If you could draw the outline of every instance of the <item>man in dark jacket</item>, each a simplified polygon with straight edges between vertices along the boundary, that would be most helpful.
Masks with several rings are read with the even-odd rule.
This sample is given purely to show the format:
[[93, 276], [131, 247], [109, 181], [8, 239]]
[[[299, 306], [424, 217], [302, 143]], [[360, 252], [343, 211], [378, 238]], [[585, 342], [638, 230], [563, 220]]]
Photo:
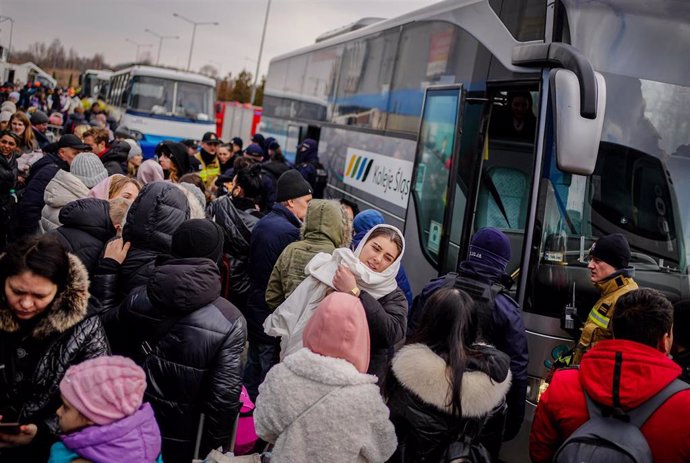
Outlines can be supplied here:
[[84, 132], [84, 142], [91, 147], [91, 151], [99, 157], [106, 168], [109, 176], [116, 174], [127, 175], [127, 162], [129, 151], [132, 146], [123, 141], [114, 141], [109, 144], [109, 134], [106, 129], [95, 128]]
[[[667, 357], [672, 344], [673, 306], [662, 294], [655, 290], [646, 288], [629, 291], [618, 299], [611, 321], [613, 339], [602, 340], [584, 355], [579, 368], [569, 368], [558, 370], [539, 401], [531, 431], [529, 448], [531, 460], [536, 463], [552, 462], [556, 452], [566, 439], [590, 418], [584, 392], [596, 405], [605, 410], [625, 413], [640, 406], [678, 378], [682, 369]], [[671, 395], [639, 428], [648, 444], [655, 462], [682, 463], [690, 461], [690, 427], [687, 423], [687, 417], [690, 413], [690, 388]]]
[[488, 287], [495, 295], [493, 308], [487, 318], [483, 335], [485, 340], [510, 357], [510, 367], [512, 375], [512, 385], [507, 397], [508, 408], [504, 440], [510, 440], [518, 433], [524, 417], [527, 382], [528, 349], [526, 334], [519, 305], [501, 287], [508, 277], [505, 272], [512, 253], [508, 238], [500, 230], [493, 228], [484, 228], [477, 231], [471, 239], [468, 258], [459, 264], [457, 278], [440, 277], [429, 282], [415, 300], [410, 316], [409, 330], [413, 331], [420, 319], [424, 305], [433, 292], [446, 285], [457, 285], [463, 290], [460, 278], [466, 278]]
[[325, 184], [320, 176], [319, 160], [318, 149], [318, 141], [307, 138], [298, 146], [295, 164], [296, 168], [309, 183], [313, 189], [315, 198], [323, 198]]
[[47, 115], [41, 111], [36, 111], [31, 115], [30, 120], [35, 137], [41, 150], [44, 150], [46, 146], [51, 143], [46, 134], [47, 128], [48, 130], [49, 119]]
[[256, 224], [252, 233], [249, 256], [249, 274], [251, 282], [247, 304], [247, 319], [249, 331], [249, 348], [244, 377], [244, 383], [251, 398], [255, 400], [258, 394], [258, 388], [271, 366], [276, 363], [279, 351], [276, 339], [264, 334], [263, 323], [270, 312], [266, 303], [265, 294], [271, 272], [281, 252], [291, 243], [298, 240], [301, 222], [306, 215], [307, 207], [312, 198], [312, 191], [310, 186], [297, 171], [291, 170], [283, 174], [277, 181], [277, 201], [272, 210]]
[[241, 356], [246, 340], [246, 322], [237, 308], [220, 295], [221, 288], [218, 264], [222, 259], [223, 233], [218, 225], [206, 219], [192, 219], [182, 224], [172, 236], [171, 257], [161, 257], [146, 284], [133, 290], [120, 307], [117, 316], [117, 323], [127, 328], [127, 339], [121, 344], [125, 350], [119, 353], [132, 357], [145, 370], [148, 380], [146, 395], [154, 410], [161, 430], [163, 460], [168, 463], [189, 462], [193, 457], [197, 435], [201, 433], [200, 454], [205, 455], [213, 449], [230, 444], [232, 429], [240, 408], [239, 397], [242, 385]]
[[31, 166], [30, 172], [21, 202], [18, 207], [19, 215], [19, 233], [25, 235], [37, 233], [42, 210], [45, 205], [44, 196], [46, 187], [60, 169], [68, 171], [72, 161], [78, 153], [89, 151], [90, 147], [82, 142], [79, 138], [72, 134], [62, 135], [57, 144], [51, 144], [46, 147], [44, 156]]
[[257, 205], [261, 192], [261, 182], [260, 165], [254, 164], [237, 172], [232, 181], [233, 187], [230, 193], [212, 202], [209, 207], [211, 216], [216, 223], [220, 225], [224, 232], [224, 252], [229, 264], [229, 272], [223, 280], [224, 297], [228, 298], [242, 313], [246, 315], [246, 305], [250, 282], [248, 263], [251, 237], [253, 229], [263, 215], [258, 209]]

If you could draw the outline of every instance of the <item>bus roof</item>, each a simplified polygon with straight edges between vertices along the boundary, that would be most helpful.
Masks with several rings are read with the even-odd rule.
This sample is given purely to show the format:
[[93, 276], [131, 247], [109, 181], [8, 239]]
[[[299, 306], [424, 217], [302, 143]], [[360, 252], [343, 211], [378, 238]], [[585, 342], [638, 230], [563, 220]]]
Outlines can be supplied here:
[[523, 43], [516, 40], [491, 7], [488, 0], [446, 0], [405, 14], [397, 17], [381, 21], [354, 31], [335, 36], [306, 47], [275, 57], [271, 62], [278, 61], [342, 43], [373, 35], [379, 32], [421, 20], [445, 21], [459, 26], [476, 38], [496, 56], [504, 67], [515, 72], [533, 72], [535, 70], [512, 65], [512, 50], [514, 46]]
[[84, 75], [93, 74], [97, 76], [102, 78], [107, 79], [113, 74], [113, 71], [108, 69], [99, 69], [101, 70], [93, 69], [88, 69], [83, 72]]
[[146, 65], [133, 65], [118, 70], [113, 75], [129, 74], [156, 77], [166, 79], [196, 83], [213, 87], [215, 87], [216, 83], [214, 79], [196, 73]]

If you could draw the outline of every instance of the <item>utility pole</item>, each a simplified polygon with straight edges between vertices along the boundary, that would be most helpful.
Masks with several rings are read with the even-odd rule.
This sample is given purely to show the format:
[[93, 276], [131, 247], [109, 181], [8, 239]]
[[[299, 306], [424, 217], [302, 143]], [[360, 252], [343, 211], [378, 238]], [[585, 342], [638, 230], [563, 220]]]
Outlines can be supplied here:
[[178, 39], [181, 37], [177, 36], [164, 36], [157, 33], [147, 28], [146, 27], [145, 31], [153, 35], [159, 39], [158, 52], [157, 51], [156, 65], [159, 65], [162, 45], [164, 39]]
[[173, 13], [173, 16], [183, 20], [193, 25], [193, 29], [187, 66], [187, 71], [190, 71], [193, 49], [194, 44], [196, 29], [197, 26], [210, 25], [217, 26], [220, 24], [217, 22], [197, 22], [178, 14], [179, 13]]
[[252, 87], [252, 91], [250, 99], [250, 104], [254, 105], [254, 100], [256, 95], [257, 85], [259, 76], [259, 72], [261, 60], [265, 37], [270, 10], [271, 0], [268, 0], [263, 28], [260, 45], [255, 75], [254, 84]]
[[8, 16], [0, 16], [0, 23], [7, 21], [10, 21], [11, 25], [10, 30], [10, 34], [8, 47], [7, 56], [7, 61], [9, 62], [11, 52], [12, 48], [12, 41], [13, 33], [14, 19]]
[[135, 63], [139, 61], [140, 48], [144, 47], [150, 47], [153, 45], [151, 44], [140, 43], [128, 38], [124, 39], [130, 43], [136, 46], [136, 48]]

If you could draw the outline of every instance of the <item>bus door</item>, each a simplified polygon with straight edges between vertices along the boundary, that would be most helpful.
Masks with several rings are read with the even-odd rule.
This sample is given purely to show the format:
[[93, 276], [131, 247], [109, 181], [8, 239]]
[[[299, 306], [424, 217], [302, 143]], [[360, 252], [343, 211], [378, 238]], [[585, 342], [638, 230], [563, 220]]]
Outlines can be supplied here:
[[459, 252], [465, 213], [468, 206], [466, 193], [457, 188], [457, 172], [459, 167], [460, 139], [465, 99], [462, 85], [426, 88], [415, 158], [415, 172], [412, 184], [411, 199], [407, 210], [405, 230], [406, 247], [405, 266], [409, 278], [413, 285], [413, 292], [418, 293], [429, 279], [455, 269]]

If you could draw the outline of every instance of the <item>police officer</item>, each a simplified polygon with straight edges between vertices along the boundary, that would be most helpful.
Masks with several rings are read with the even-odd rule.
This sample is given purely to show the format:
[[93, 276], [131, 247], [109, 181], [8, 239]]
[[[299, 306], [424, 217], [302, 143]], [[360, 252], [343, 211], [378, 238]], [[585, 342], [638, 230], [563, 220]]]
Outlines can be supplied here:
[[195, 157], [200, 161], [200, 168], [198, 172], [206, 187], [209, 191], [213, 190], [215, 181], [220, 174], [220, 165], [217, 158], [217, 149], [221, 142], [215, 133], [211, 132], [206, 132], [203, 136], [201, 142], [201, 148], [199, 153]]

